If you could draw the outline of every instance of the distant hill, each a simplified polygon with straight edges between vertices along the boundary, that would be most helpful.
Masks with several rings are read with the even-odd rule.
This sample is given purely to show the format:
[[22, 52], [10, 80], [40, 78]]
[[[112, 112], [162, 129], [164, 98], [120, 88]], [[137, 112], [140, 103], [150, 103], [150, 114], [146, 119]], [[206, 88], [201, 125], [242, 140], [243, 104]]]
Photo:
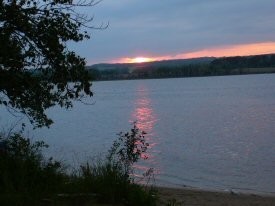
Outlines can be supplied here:
[[175, 67], [187, 65], [200, 64], [209, 63], [216, 59], [215, 57], [202, 57], [200, 58], [182, 59], [170, 60], [154, 61], [150, 62], [138, 63], [119, 63], [109, 64], [107, 63], [97, 64], [90, 66], [86, 67], [89, 69], [96, 69], [100, 71], [116, 69], [123, 69], [127, 68], [131, 70], [133, 70], [143, 68], [149, 68], [168, 67]]
[[111, 64], [97, 64], [87, 67], [88, 70], [93, 80], [106, 80], [129, 79], [159, 78], [193, 77], [198, 76], [233, 75], [264, 73], [275, 73], [275, 54], [266, 54], [264, 55], [245, 56], [227, 57], [219, 58], [211, 57], [207, 57], [188, 59], [169, 60], [140, 63]]

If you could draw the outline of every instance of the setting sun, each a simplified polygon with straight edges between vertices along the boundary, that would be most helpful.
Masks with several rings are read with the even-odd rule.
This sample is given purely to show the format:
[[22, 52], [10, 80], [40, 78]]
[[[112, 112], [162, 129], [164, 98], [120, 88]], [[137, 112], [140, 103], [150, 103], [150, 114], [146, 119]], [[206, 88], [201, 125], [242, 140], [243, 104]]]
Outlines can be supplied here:
[[145, 57], [138, 57], [131, 59], [131, 62], [134, 63], [141, 63], [153, 61], [153, 59]]
[[133, 62], [136, 63], [140, 63], [152, 61], [152, 59], [151, 58], [143, 57], [137, 57], [133, 59]]
[[154, 61], [156, 60], [153, 58], [145, 57], [139, 56], [141, 57], [129, 58], [123, 58], [119, 60], [114, 61], [114, 62], [125, 63], [142, 63]]

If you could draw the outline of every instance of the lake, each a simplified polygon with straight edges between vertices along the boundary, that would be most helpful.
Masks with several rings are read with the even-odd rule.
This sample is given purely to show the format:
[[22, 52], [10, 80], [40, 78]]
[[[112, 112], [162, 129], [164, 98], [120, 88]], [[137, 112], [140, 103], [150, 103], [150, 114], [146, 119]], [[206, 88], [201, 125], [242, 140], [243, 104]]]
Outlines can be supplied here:
[[[152, 167], [155, 171], [156, 184], [175, 187], [182, 187], [186, 186], [204, 189], [229, 190], [252, 193], [275, 194], [275, 74], [187, 78], [119, 81], [93, 82], [94, 98], [83, 100], [91, 105], [76, 102], [74, 108], [68, 111], [57, 108], [50, 109], [48, 113], [55, 123], [50, 129], [29, 130], [29, 136], [45, 140], [50, 146], [47, 155], [54, 156], [71, 165], [77, 165], [97, 155], [104, 155], [117, 137], [116, 134], [121, 131], [129, 131], [132, 121], [137, 121], [137, 126], [147, 133], [146, 137], [150, 144], [148, 162], [137, 165], [137, 169], [142, 171]], [[8, 114], [1, 109], [1, 125], [7, 124]]]

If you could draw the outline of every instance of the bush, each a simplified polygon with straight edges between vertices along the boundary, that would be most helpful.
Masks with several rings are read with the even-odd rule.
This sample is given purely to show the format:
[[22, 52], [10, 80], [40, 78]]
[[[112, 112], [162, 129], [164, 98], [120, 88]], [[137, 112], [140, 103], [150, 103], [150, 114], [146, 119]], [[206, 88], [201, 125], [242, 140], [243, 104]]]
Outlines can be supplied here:
[[38, 205], [43, 204], [41, 200], [46, 198], [48, 200], [47, 205], [75, 205], [76, 202], [94, 202], [129, 205], [155, 205], [154, 189], [146, 189], [142, 186], [136, 184], [131, 176], [133, 172], [133, 164], [137, 162], [140, 158], [146, 158], [144, 155], [148, 145], [145, 140], [144, 133], [139, 131], [135, 124], [129, 133], [120, 133], [117, 141], [115, 141], [109, 152], [107, 158], [92, 164], [88, 163], [80, 166], [77, 173], [73, 174], [66, 174], [61, 163], [52, 159], [46, 159], [42, 154], [42, 149], [49, 147], [42, 141], [33, 142], [29, 139], [23, 137], [21, 133], [17, 133], [13, 134], [7, 138], [0, 137], [0, 197], [1, 205]]
[[42, 155], [42, 149], [49, 147], [42, 141], [33, 143], [28, 139], [23, 138], [20, 133], [16, 133], [5, 139], [2, 138], [2, 142], [5, 142], [5, 146], [4, 150], [0, 156], [0, 193], [47, 193], [57, 192], [61, 183], [63, 182], [64, 174], [62, 171], [61, 163], [54, 161], [50, 158], [49, 160], [45, 160]]
[[134, 163], [138, 162], [140, 158], [147, 159], [146, 152], [149, 145], [146, 141], [145, 136], [146, 133], [144, 131], [140, 131], [136, 125], [136, 123], [135, 122], [129, 134], [129, 132], [123, 133], [121, 132], [117, 135], [119, 136], [118, 140], [114, 141], [114, 142], [107, 156], [107, 159], [109, 163], [119, 168], [121, 172], [125, 175], [125, 178], [127, 178], [133, 182], [135, 180], [131, 178], [130, 179], [130, 174], [134, 174], [134, 169], [133, 167]]
[[88, 163], [80, 166], [78, 177], [73, 178], [78, 182], [73, 185], [73, 188], [81, 187], [76, 190], [84, 192], [89, 192], [97, 195], [98, 201], [103, 203], [123, 203], [126, 205], [155, 205], [155, 191], [151, 188], [146, 190], [144, 186], [138, 185], [134, 182], [134, 178], [131, 176], [134, 172], [133, 165], [141, 158], [147, 159], [145, 153], [149, 145], [146, 141], [144, 132], [140, 131], [134, 123], [134, 125], [130, 132], [122, 133], [122, 132], [118, 134], [118, 139], [113, 144], [107, 155], [106, 159], [100, 160], [92, 165]]
[[60, 162], [53, 161], [52, 157], [46, 161], [42, 154], [42, 149], [48, 147], [44, 142], [40, 141], [32, 143], [30, 139], [24, 139], [21, 133], [15, 133], [5, 139], [2, 135], [0, 138], [1, 145], [0, 162], [0, 186], [1, 200], [6, 199], [10, 206], [12, 201], [21, 205], [37, 201], [43, 197], [56, 193], [61, 190], [65, 177], [62, 167]]

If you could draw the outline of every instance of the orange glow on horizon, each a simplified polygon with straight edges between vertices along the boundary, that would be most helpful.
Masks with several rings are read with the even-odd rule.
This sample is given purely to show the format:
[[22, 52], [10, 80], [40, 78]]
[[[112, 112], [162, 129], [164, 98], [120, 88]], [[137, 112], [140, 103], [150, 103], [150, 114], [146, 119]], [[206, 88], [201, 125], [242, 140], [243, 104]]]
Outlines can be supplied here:
[[219, 57], [240, 56], [258, 55], [263, 54], [275, 53], [275, 42], [266, 42], [262, 43], [245, 44], [239, 45], [233, 45], [206, 49], [198, 51], [177, 55], [176, 58], [192, 58], [208, 56]]
[[263, 42], [261, 43], [244, 44], [236, 45], [231, 45], [223, 46], [208, 48], [192, 52], [188, 52], [174, 55], [170, 55], [160, 56], [150, 57], [120, 58], [122, 59], [111, 61], [114, 63], [141, 63], [155, 61], [169, 60], [176, 59], [185, 59], [203, 57], [220, 57], [241, 56], [257, 55], [264, 54], [268, 54], [275, 53], [275, 42]]

